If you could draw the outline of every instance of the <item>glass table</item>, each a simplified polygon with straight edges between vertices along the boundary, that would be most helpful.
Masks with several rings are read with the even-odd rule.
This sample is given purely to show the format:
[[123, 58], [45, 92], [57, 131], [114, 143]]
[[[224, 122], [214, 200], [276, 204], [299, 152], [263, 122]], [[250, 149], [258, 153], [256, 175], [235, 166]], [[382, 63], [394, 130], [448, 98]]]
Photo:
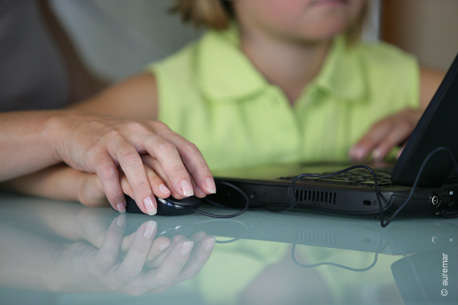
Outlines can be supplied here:
[[[234, 219], [215, 219], [196, 214], [179, 216], [151, 216], [135, 214], [121, 215], [109, 208], [90, 208], [74, 202], [61, 202], [0, 192], [0, 304], [264, 304], [458, 304], [458, 219], [428, 218], [397, 219], [386, 228], [381, 228], [379, 220], [372, 218], [322, 214], [300, 211], [277, 213], [261, 209], [251, 210]], [[204, 208], [214, 213], [232, 213], [235, 211], [212, 207]]]

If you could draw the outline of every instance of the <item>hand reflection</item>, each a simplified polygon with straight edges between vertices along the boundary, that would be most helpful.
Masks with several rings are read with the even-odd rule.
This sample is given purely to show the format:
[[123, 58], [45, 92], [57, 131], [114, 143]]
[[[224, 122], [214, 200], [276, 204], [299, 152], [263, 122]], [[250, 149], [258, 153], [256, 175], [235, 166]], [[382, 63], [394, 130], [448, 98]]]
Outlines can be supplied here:
[[[120, 215], [113, 220], [105, 235], [104, 239], [100, 247], [85, 242], [77, 242], [66, 247], [61, 253], [58, 260], [60, 267], [63, 271], [63, 283], [68, 282], [64, 279], [76, 277], [70, 287], [60, 287], [65, 291], [116, 291], [133, 295], [139, 295], [149, 292], [159, 292], [194, 276], [198, 273], [210, 256], [215, 243], [214, 237], [208, 236], [203, 232], [197, 233], [190, 239], [180, 235], [173, 237], [171, 241], [167, 242], [168, 238], [160, 237], [156, 239], [157, 225], [155, 221], [147, 221], [141, 224], [135, 232], [125, 237], [126, 221], [125, 215]], [[99, 227], [94, 227], [100, 235]], [[93, 240], [97, 240], [96, 236]]]

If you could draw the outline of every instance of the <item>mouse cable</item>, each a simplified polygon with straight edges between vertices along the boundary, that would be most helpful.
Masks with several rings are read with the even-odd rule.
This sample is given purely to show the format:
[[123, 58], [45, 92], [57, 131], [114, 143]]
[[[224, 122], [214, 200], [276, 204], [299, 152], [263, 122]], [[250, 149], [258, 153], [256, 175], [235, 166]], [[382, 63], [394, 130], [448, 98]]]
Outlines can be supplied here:
[[[420, 179], [427, 164], [433, 156], [437, 153], [441, 151], [447, 152], [454, 165], [455, 171], [458, 171], [458, 164], [456, 159], [452, 151], [445, 147], [438, 147], [429, 153], [423, 162], [417, 174], [416, 178], [409, 194], [407, 198], [391, 216], [385, 223], [384, 223], [382, 206], [380, 201], [379, 194], [376, 199], [379, 201], [379, 205], [381, 218], [381, 226], [384, 227], [388, 226], [394, 219], [405, 207], [411, 199], [416, 189]], [[443, 211], [442, 216], [447, 216]], [[449, 216], [452, 217], [454, 216]]]
[[383, 213], [383, 207], [378, 184], [377, 176], [374, 170], [368, 166], [364, 165], [358, 165], [352, 166], [336, 172], [330, 174], [322, 175], [306, 173], [298, 175], [293, 178], [291, 186], [292, 192], [292, 204], [288, 208], [280, 212], [286, 212], [296, 207], [297, 203], [295, 193], [296, 195], [296, 182], [300, 179], [306, 177], [311, 177], [320, 179], [324, 179], [334, 177], [355, 169], [364, 169], [368, 171], [372, 175], [374, 182], [374, 189], [376, 196], [379, 208], [381, 226], [384, 227], [388, 226], [394, 219], [405, 207], [410, 201], [416, 189], [420, 179], [425, 167], [432, 157], [437, 153], [441, 151], [446, 151], [451, 158], [454, 164], [454, 168], [458, 171], [458, 165], [457, 161], [455, 157], [450, 149], [443, 147], [438, 147], [429, 153], [423, 162], [418, 172], [410, 192], [408, 196], [405, 200], [399, 207], [391, 216], [386, 222]]
[[[245, 201], [245, 205], [243, 209], [236, 213], [232, 214], [224, 215], [220, 215], [209, 213], [196, 209], [193, 208], [192, 211], [202, 215], [214, 218], [233, 218], [241, 215], [247, 211], [249, 207], [250, 201], [246, 193], [238, 187], [230, 183], [223, 181], [218, 181], [217, 184], [221, 184], [229, 187], [233, 189], [239, 193], [244, 197]], [[215, 206], [225, 206], [223, 205], [215, 202], [205, 197], [204, 201], [209, 203]]]

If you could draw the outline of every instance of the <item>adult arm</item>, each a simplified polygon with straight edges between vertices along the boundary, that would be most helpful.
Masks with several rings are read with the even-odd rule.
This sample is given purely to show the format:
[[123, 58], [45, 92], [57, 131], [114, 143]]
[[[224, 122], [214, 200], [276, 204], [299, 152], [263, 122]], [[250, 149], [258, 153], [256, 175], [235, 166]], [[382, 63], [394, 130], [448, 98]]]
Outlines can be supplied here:
[[[120, 171], [125, 175], [132, 189], [134, 199], [142, 210], [154, 214], [156, 203], [153, 193], [158, 194], [168, 190], [178, 199], [194, 195], [193, 184], [207, 194], [214, 193], [215, 188], [211, 173], [198, 150], [189, 151], [193, 145], [174, 133], [162, 123], [153, 121], [134, 121], [85, 113], [77, 110], [5, 113], [0, 114], [0, 159], [0, 180], [6, 180], [34, 172], [60, 162], [64, 162], [76, 169], [98, 175], [109, 202], [117, 210], [126, 203], [120, 180]], [[154, 177], [147, 175], [141, 155], [148, 154], [154, 158], [153, 166], [155, 171]], [[180, 150], [193, 156], [181, 157]], [[185, 165], [188, 161], [192, 164]]]
[[[149, 74], [143, 74], [127, 80], [104, 91], [93, 98], [74, 106], [72, 110], [50, 112], [18, 113], [3, 114], [5, 119], [0, 124], [0, 130], [9, 130], [0, 136], [0, 144], [7, 146], [0, 154], [7, 162], [1, 162], [2, 179], [17, 177], [60, 162], [64, 162], [76, 169], [98, 175], [110, 203], [117, 211], [119, 206], [125, 206], [125, 199], [120, 183], [120, 170], [126, 176], [137, 203], [142, 211], [153, 211], [156, 204], [153, 194], [161, 195], [158, 190], [168, 189], [172, 196], [179, 199], [196, 194], [202, 195], [214, 193], [216, 189], [211, 172], [197, 147], [168, 128], [165, 124], [153, 120], [157, 115], [157, 97], [154, 77]], [[146, 173], [141, 155], [149, 155], [148, 165], [154, 172], [154, 177]], [[99, 113], [107, 113], [117, 118], [104, 116]], [[130, 117], [138, 120], [119, 118], [119, 116]], [[140, 120], [148, 117], [151, 120]]]

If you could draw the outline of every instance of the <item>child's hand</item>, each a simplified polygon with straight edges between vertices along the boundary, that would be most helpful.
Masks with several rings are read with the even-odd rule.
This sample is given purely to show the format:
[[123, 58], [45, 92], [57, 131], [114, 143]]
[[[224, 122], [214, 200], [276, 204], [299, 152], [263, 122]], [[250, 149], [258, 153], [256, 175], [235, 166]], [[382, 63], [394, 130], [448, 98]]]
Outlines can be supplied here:
[[419, 120], [423, 112], [424, 111], [408, 108], [403, 110], [380, 121], [375, 124], [371, 128], [354, 147], [350, 150], [349, 155], [352, 160], [359, 161], [364, 161], [372, 154], [374, 161], [382, 161], [394, 147], [403, 145], [411, 134]]

